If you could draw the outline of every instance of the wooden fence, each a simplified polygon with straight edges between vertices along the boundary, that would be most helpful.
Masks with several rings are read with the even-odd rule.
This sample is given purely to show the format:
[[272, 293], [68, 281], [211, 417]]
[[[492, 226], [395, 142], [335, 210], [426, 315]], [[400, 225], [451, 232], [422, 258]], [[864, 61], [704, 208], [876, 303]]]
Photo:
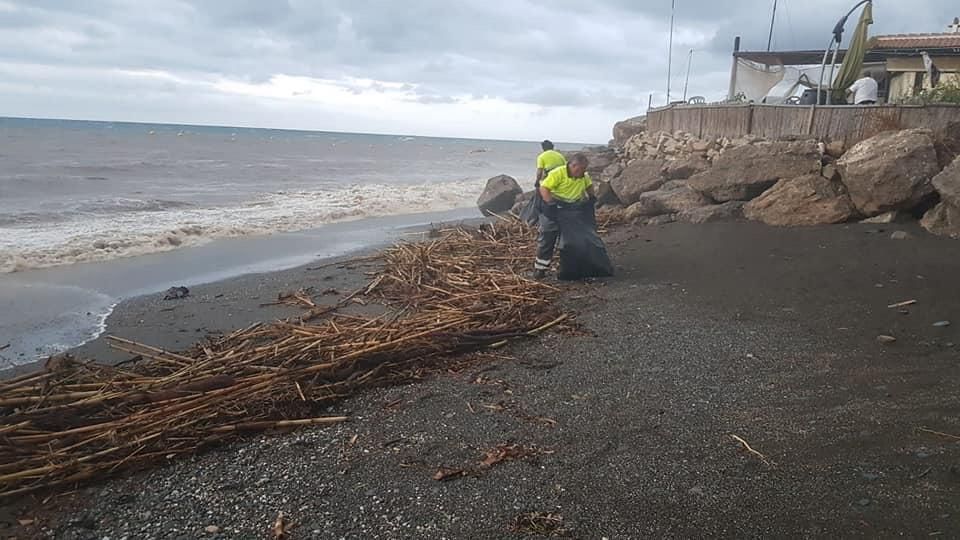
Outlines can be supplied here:
[[918, 105], [814, 106], [743, 104], [719, 104], [715, 105], [674, 105], [649, 111], [647, 115], [647, 131], [688, 132], [701, 138], [720, 137], [736, 138], [746, 135], [755, 135], [770, 139], [792, 136], [812, 135], [827, 140], [843, 140], [848, 146], [886, 130], [925, 127], [933, 129], [945, 128], [950, 122], [960, 122], [960, 105]]

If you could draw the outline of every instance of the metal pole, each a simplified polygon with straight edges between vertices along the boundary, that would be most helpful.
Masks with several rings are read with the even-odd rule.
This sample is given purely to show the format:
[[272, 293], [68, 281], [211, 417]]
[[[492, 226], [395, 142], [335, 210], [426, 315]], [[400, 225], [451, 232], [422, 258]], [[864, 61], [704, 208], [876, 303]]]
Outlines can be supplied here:
[[777, 0], [774, 0], [772, 13], [769, 31], [767, 47], [767, 52], [771, 51], [772, 40], [777, 8]]
[[829, 78], [828, 82], [829, 86], [826, 99], [827, 105], [831, 105], [834, 91], [834, 74], [836, 63], [837, 56], [841, 43], [837, 42], [834, 49], [832, 58], [831, 62], [831, 66]]
[[695, 49], [690, 49], [688, 57], [688, 63], [687, 68], [684, 85], [683, 96], [683, 101], [686, 102], [687, 98], [688, 85], [690, 74], [692, 61], [692, 57]]
[[668, 54], [667, 90], [666, 95], [667, 105], [669, 105], [671, 100], [671, 87], [672, 65], [672, 50], [674, 26], [675, 0], [671, 0], [671, 11], [669, 35]]
[[[831, 47], [835, 41], [837, 52], [842, 43], [842, 33], [846, 22], [850, 15], [860, 7], [865, 4], [873, 2], [871, 0], [861, 0], [842, 17], [834, 28], [831, 44], [825, 52], [821, 69], [820, 80], [817, 91], [817, 103], [820, 104], [820, 94], [822, 90], [822, 86], [827, 57]], [[833, 62], [831, 66], [831, 77], [829, 82], [830, 88], [826, 100], [828, 104], [832, 101], [833, 74], [837, 53], [835, 50], [833, 57]]]
[[737, 63], [738, 59], [736, 55], [740, 50], [740, 44], [741, 40], [740, 36], [736, 36], [734, 42], [734, 46], [730, 79], [728, 94], [728, 100], [733, 100], [736, 91], [737, 69]]
[[826, 70], [826, 65], [830, 50], [833, 46], [835, 40], [834, 40], [832, 36], [830, 41], [825, 49], [822, 61], [820, 75], [817, 87], [816, 103], [819, 105], [821, 104], [820, 99], [821, 99], [822, 89], [824, 77]]

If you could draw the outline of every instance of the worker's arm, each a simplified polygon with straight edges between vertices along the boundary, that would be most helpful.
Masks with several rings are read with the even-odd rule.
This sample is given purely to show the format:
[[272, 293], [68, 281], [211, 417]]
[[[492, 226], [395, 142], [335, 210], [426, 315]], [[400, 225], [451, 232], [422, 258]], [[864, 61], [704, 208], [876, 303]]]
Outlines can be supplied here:
[[589, 199], [596, 199], [596, 193], [595, 186], [592, 184], [587, 187], [587, 192]]
[[536, 179], [537, 183], [541, 182], [546, 175], [546, 172], [544, 168], [538, 168], [537, 171], [536, 175]]
[[552, 204], [555, 202], [551, 192], [545, 187], [541, 185], [539, 191], [544, 202], [548, 204]]

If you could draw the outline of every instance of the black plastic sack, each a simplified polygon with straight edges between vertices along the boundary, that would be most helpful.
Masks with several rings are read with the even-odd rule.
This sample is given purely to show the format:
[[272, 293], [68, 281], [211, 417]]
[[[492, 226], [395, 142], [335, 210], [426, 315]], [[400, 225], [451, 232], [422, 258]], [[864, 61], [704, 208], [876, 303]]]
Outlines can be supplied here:
[[575, 280], [592, 277], [608, 277], [614, 274], [613, 266], [607, 253], [605, 246], [596, 231], [594, 203], [591, 202], [574, 205], [559, 205], [557, 211], [557, 222], [560, 229], [560, 246], [558, 277], [561, 280]]
[[522, 221], [529, 225], [534, 226], [539, 222], [539, 217], [543, 203], [542, 197], [539, 191], [539, 183], [537, 183], [534, 190], [533, 194], [521, 210], [519, 216]]

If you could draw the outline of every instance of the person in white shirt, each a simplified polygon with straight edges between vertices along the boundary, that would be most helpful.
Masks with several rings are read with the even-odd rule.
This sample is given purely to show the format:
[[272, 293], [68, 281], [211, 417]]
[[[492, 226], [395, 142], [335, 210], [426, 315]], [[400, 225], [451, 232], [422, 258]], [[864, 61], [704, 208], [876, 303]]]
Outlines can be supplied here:
[[872, 77], [869, 72], [864, 72], [862, 77], [853, 83], [853, 85], [847, 90], [848, 94], [853, 94], [853, 99], [852, 103], [858, 105], [871, 105], [877, 103], [878, 95], [878, 83]]

